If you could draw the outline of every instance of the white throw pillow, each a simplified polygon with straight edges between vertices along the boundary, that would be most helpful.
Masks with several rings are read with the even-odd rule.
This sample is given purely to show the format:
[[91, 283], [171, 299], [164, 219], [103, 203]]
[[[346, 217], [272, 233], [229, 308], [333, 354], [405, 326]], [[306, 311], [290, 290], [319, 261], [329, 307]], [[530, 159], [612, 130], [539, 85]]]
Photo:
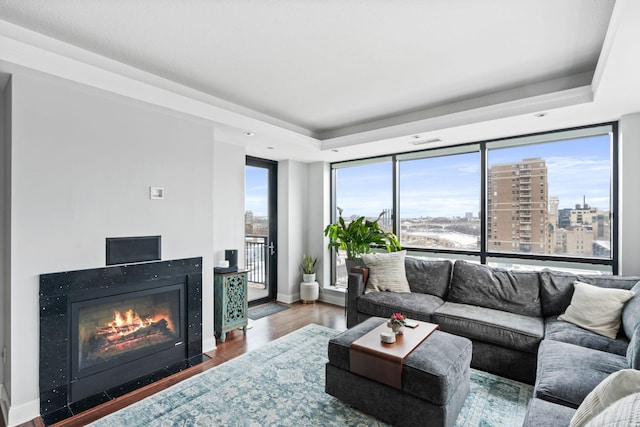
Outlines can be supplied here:
[[620, 289], [604, 288], [576, 281], [574, 283], [574, 292], [570, 305], [565, 312], [557, 318], [569, 322], [603, 336], [615, 339], [621, 324], [621, 314], [625, 303], [635, 295], [632, 291]]
[[640, 426], [640, 393], [636, 393], [625, 397], [617, 401], [607, 408], [588, 423], [586, 427], [619, 427]]
[[363, 254], [361, 258], [369, 269], [369, 278], [366, 286], [365, 293], [380, 291], [405, 292], [410, 292], [410, 288], [406, 277], [405, 262], [406, 251], [400, 251], [398, 252]]
[[591, 391], [585, 398], [576, 411], [571, 420], [570, 427], [579, 427], [583, 426], [615, 402], [629, 395], [640, 392], [640, 371], [633, 369], [624, 369], [613, 373], [606, 378]]

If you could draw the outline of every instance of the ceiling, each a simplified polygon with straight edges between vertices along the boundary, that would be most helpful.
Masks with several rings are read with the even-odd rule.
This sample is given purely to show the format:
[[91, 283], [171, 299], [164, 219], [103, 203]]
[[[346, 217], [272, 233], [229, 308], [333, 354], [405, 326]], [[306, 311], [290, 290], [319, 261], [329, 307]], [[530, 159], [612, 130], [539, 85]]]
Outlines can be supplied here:
[[[74, 79], [72, 69], [79, 62], [136, 82], [139, 86], [125, 95], [214, 121], [218, 140], [246, 146], [248, 154], [280, 160], [330, 161], [420, 149], [618, 119], [620, 114], [640, 111], [640, 92], [628, 90], [639, 86], [640, 72], [634, 40], [639, 40], [640, 4], [632, 0], [482, 0], [420, 0], [397, 2], [389, 0], [273, 0], [161, 1], [47, 0], [0, 0], [0, 37], [56, 56], [47, 64], [21, 53], [0, 57], [0, 61], [15, 63], [113, 91], [124, 91], [84, 72]], [[51, 65], [61, 57], [69, 61], [62, 71]], [[149, 85], [165, 96], [148, 96]], [[441, 141], [415, 145], [411, 143], [437, 139]], [[533, 116], [544, 111], [545, 117]]]

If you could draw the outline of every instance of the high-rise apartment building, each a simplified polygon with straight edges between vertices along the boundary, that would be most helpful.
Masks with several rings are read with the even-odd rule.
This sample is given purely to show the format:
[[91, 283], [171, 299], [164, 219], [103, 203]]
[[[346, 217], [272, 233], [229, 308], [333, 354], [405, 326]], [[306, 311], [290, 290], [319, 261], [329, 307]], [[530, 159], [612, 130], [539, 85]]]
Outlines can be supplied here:
[[552, 249], [549, 244], [549, 226], [547, 170], [545, 161], [539, 158], [528, 158], [519, 162], [494, 165], [489, 168], [487, 185], [488, 201], [487, 223], [488, 245], [488, 250], [540, 253], [551, 253]]

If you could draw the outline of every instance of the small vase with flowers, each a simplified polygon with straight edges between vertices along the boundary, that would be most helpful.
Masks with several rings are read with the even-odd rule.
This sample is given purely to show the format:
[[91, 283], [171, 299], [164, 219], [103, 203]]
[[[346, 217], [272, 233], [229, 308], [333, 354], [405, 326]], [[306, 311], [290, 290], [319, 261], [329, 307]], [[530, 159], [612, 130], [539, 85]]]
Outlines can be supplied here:
[[394, 313], [387, 322], [387, 326], [392, 329], [395, 334], [403, 334], [406, 322], [406, 317], [400, 313]]

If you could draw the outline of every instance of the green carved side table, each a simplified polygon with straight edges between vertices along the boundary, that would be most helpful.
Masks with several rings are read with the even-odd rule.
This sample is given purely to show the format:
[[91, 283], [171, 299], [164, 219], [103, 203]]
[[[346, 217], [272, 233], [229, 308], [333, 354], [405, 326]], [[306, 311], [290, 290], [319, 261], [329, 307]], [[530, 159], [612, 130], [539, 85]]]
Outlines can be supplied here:
[[248, 320], [247, 271], [240, 271], [229, 273], [214, 273], [214, 327], [216, 337], [219, 337], [221, 342], [225, 342], [226, 334], [230, 331], [241, 328], [246, 336]]

